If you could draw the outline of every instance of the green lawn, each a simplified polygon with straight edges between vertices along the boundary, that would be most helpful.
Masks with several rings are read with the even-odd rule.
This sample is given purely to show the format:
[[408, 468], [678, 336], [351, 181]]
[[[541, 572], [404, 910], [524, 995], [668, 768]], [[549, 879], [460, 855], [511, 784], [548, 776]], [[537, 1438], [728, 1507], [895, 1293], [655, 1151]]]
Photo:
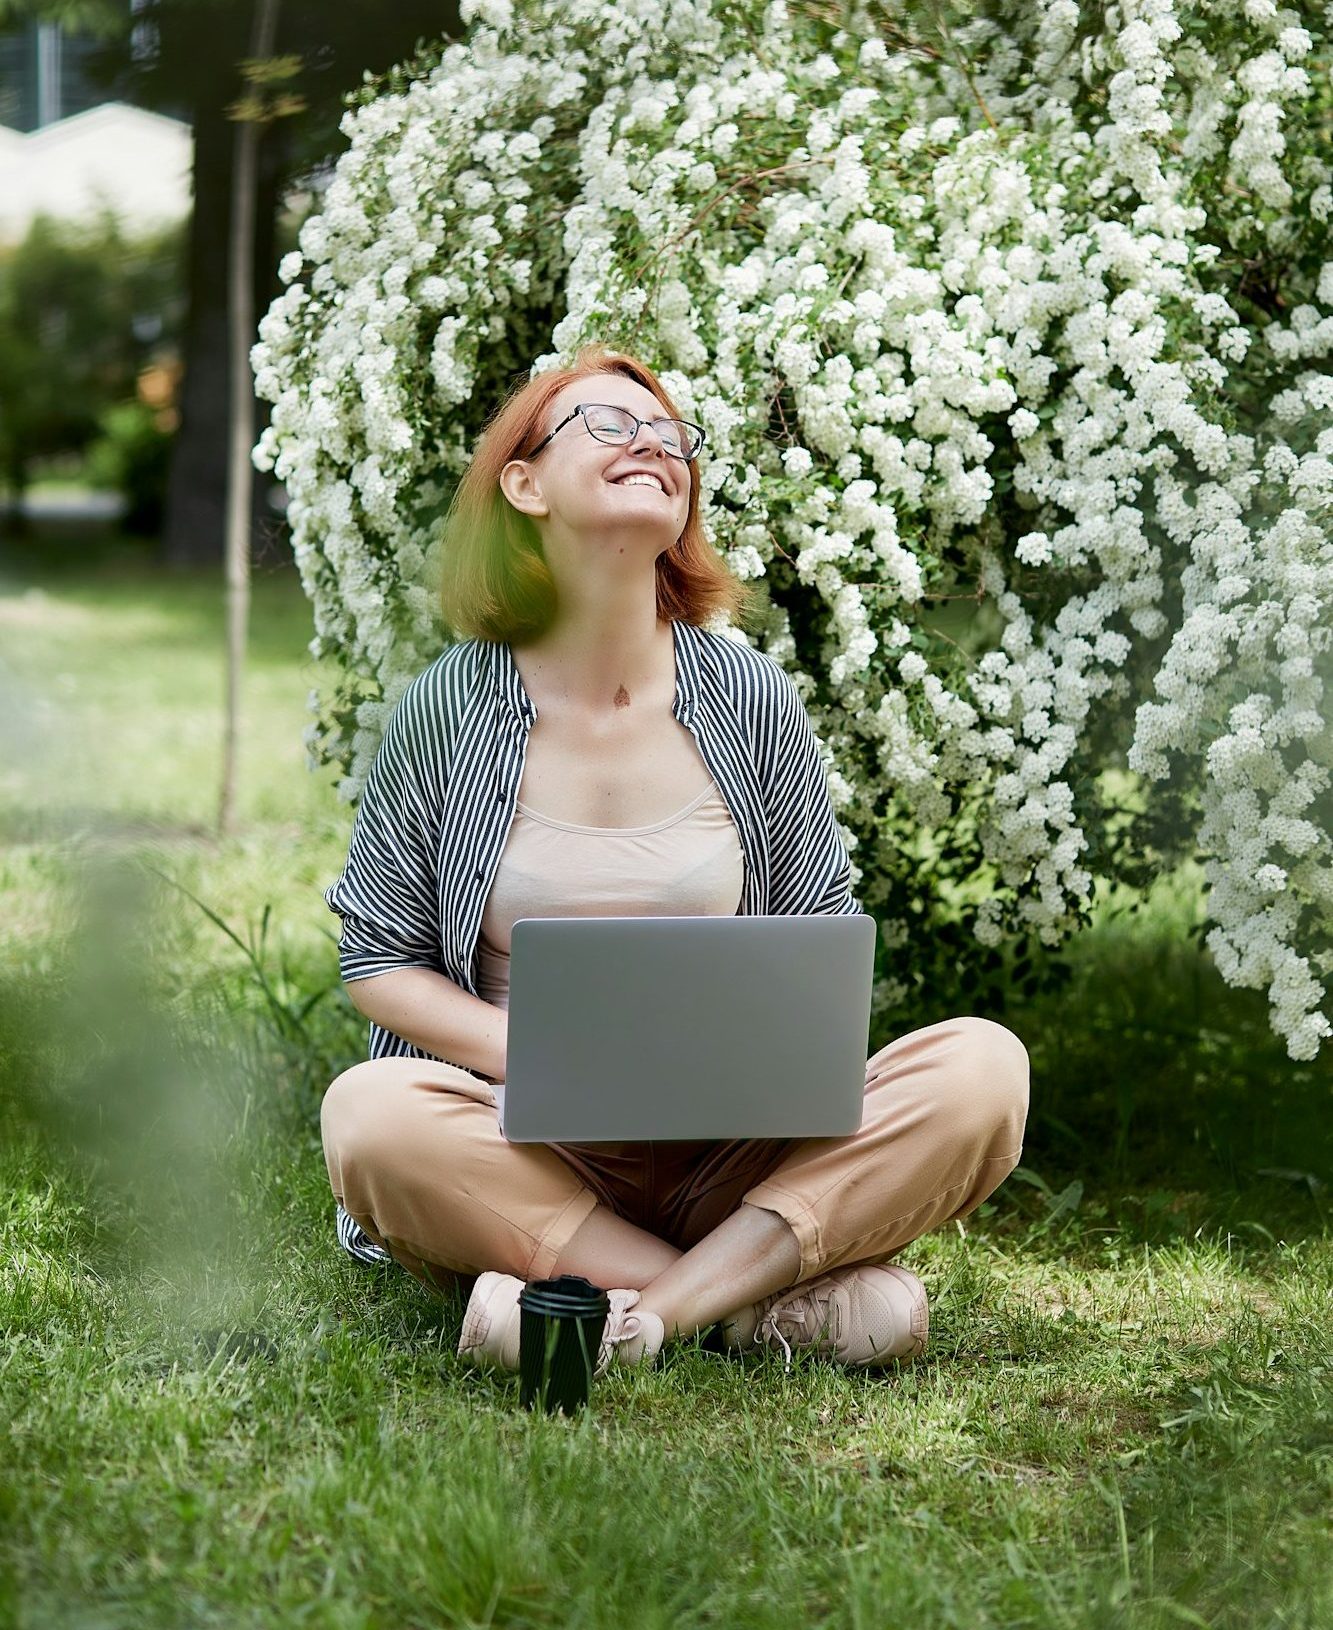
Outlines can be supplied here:
[[[292, 575], [275, 569], [257, 578], [238, 835], [213, 838], [222, 699], [220, 583], [119, 561], [82, 569], [32, 552], [0, 582], [0, 975], [0, 1627], [318, 1626], [847, 1627], [1333, 1626], [1333, 1254], [1329, 1240], [1330, 1067], [1293, 1065], [1268, 1030], [1262, 993], [1227, 991], [1183, 935], [1198, 909], [1197, 873], [1166, 880], [1134, 919], [1110, 902], [1078, 945], [1072, 988], [1004, 1016], [1033, 1057], [1033, 1107], [1023, 1165], [980, 1212], [903, 1253], [932, 1292], [932, 1342], [917, 1365], [882, 1376], [676, 1347], [658, 1371], [608, 1376], [580, 1420], [530, 1418], [517, 1408], [517, 1384], [457, 1364], [458, 1301], [433, 1299], [400, 1270], [361, 1270], [336, 1252], [316, 1117], [322, 1086], [362, 1053], [363, 1026], [336, 985], [335, 920], [320, 898], [344, 857], [351, 813], [303, 763], [309, 613]], [[250, 943], [245, 951], [183, 889]]]

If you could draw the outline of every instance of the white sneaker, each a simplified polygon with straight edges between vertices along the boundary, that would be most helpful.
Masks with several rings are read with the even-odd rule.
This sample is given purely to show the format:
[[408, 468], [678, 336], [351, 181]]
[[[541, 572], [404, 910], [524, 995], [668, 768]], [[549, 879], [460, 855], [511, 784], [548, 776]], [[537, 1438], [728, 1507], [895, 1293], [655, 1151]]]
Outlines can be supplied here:
[[841, 1268], [769, 1297], [732, 1315], [722, 1326], [727, 1347], [746, 1350], [780, 1346], [788, 1368], [794, 1346], [818, 1351], [849, 1367], [870, 1367], [917, 1357], [925, 1348], [930, 1324], [925, 1286], [914, 1274], [896, 1264]]

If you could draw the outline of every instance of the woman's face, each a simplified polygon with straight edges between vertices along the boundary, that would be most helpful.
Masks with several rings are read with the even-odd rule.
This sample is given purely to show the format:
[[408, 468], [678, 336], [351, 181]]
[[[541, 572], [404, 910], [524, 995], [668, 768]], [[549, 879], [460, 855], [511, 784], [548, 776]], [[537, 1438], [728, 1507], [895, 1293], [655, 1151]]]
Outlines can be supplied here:
[[[617, 445], [598, 440], [589, 432], [583, 414], [566, 422], [531, 460], [512, 460], [501, 473], [501, 487], [510, 503], [533, 518], [545, 540], [557, 535], [602, 538], [638, 549], [652, 548], [652, 559], [678, 541], [688, 518], [691, 468], [685, 460], [668, 454], [658, 433], [650, 423], [641, 424], [630, 439]], [[670, 417], [669, 411], [649, 390], [625, 376], [611, 373], [583, 377], [564, 386], [548, 410], [543, 435], [549, 432], [579, 405], [606, 404], [623, 407], [642, 420]]]

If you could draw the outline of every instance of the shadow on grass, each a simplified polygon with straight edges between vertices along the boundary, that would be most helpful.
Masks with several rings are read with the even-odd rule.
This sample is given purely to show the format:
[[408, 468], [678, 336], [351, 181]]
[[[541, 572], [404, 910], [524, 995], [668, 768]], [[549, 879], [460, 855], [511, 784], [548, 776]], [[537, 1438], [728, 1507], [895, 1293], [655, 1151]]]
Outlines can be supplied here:
[[1252, 1244], [1326, 1233], [1333, 1158], [1333, 1052], [1307, 1064], [1292, 1061], [1270, 1027], [1265, 993], [1226, 987], [1209, 958], [1167, 923], [1106, 921], [1071, 947], [1077, 972], [1067, 992], [1014, 1009], [1004, 1020], [1027, 1044], [1032, 1066], [1032, 1094], [1022, 1167], [1042, 1180], [1020, 1195], [1012, 1178], [1001, 1193], [1026, 1221], [1027, 1244], [1038, 1249], [1042, 1235], [1064, 1249], [1085, 1230], [1090, 1206], [1095, 1224], [1113, 1215], [1125, 1243], [1162, 1244], [1231, 1229], [1249, 1230]]

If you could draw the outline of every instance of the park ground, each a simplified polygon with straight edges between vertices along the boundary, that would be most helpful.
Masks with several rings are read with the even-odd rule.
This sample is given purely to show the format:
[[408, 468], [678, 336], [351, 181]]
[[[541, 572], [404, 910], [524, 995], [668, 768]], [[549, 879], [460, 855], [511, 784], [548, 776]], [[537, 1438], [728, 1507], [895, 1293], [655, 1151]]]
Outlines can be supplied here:
[[318, 1132], [318, 1098], [331, 1076], [363, 1055], [364, 1029], [337, 983], [335, 924], [321, 897], [344, 859], [351, 812], [334, 798], [332, 771], [305, 768], [310, 612], [289, 567], [257, 573], [236, 834], [214, 837], [222, 689], [222, 591], [215, 574], [165, 575], [127, 549], [97, 556], [53, 546], [16, 551], [0, 577], [0, 1442], [0, 1630], [285, 1626], [740, 1627], [1303, 1627], [1333, 1627], [1333, 1266], [1329, 1060], [1294, 1064], [1269, 1030], [1263, 993], [1228, 991], [1189, 931], [1201, 914], [1198, 868], [1163, 878], [1136, 915], [1109, 896], [1071, 951], [1072, 985], [1004, 1013], [1032, 1057], [1032, 1109], [1022, 1166], [981, 1210], [902, 1253], [931, 1291], [932, 1334], [923, 1360], [878, 1374], [677, 1346], [653, 1373], [612, 1373], [578, 1420], [534, 1418], [517, 1408], [517, 1383], [458, 1363], [459, 1298], [434, 1298], [397, 1268], [364, 1270], [336, 1251]]

